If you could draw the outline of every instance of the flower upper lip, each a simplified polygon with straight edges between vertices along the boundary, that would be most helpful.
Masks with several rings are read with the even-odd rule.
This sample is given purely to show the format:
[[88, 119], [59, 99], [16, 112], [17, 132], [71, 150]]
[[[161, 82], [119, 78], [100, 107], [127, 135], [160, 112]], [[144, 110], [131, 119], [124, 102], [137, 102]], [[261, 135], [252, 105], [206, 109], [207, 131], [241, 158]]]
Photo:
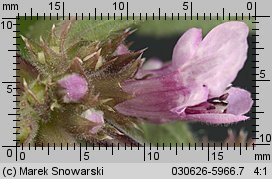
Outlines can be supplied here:
[[193, 28], [185, 32], [178, 41], [173, 51], [172, 62], [160, 69], [154, 70], [140, 70], [140, 75], [152, 74], [151, 78], [140, 80], [128, 80], [123, 85], [124, 91], [134, 94], [134, 98], [118, 104], [115, 108], [122, 114], [138, 117], [142, 117], [154, 122], [163, 122], [180, 118], [197, 120], [212, 123], [229, 123], [247, 119], [247, 117], [242, 115], [249, 111], [253, 103], [250, 96], [250, 93], [243, 89], [231, 87], [229, 90], [227, 87], [236, 77], [239, 71], [243, 66], [246, 60], [248, 46], [247, 42], [248, 28], [244, 22], [227, 22], [217, 26], [209, 32], [203, 40], [201, 29]]

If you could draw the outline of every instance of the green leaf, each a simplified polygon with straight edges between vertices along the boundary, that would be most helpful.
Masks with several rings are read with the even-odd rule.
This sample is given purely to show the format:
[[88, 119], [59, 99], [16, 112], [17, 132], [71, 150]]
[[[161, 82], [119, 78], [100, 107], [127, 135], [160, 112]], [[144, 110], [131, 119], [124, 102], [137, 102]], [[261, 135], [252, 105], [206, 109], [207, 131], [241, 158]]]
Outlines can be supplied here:
[[112, 17], [108, 20], [109, 19], [101, 20], [96, 20], [92, 17], [89, 21], [89, 19], [85, 18], [85, 20], [78, 20], [73, 22], [71, 26], [71, 28], [68, 34], [65, 45], [67, 47], [84, 40], [91, 41], [102, 41], [109, 37], [112, 33], [123, 30], [127, 28], [135, 26], [135, 25], [141, 21], [137, 20], [132, 20], [132, 17], [128, 20], [125, 19], [121, 20], [120, 17], [115, 18], [115, 21], [113, 17]]
[[154, 146], [158, 145], [162, 146], [164, 142], [164, 146], [169, 146], [170, 144], [175, 145], [176, 142], [178, 147], [182, 145], [182, 142], [184, 146], [188, 146], [189, 143], [193, 143], [195, 142], [193, 136], [186, 123], [181, 121], [176, 121], [171, 123], [163, 124], [155, 124], [145, 123], [140, 126], [142, 128], [143, 132], [143, 136], [144, 142], [148, 144], [150, 143]]

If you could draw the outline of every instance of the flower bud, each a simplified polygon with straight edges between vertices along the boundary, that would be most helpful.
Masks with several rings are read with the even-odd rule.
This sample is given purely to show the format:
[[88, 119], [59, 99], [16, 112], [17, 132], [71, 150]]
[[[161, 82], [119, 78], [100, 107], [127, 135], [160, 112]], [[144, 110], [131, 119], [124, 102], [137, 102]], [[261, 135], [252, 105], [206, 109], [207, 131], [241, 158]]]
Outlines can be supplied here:
[[123, 44], [120, 44], [117, 48], [115, 52], [116, 55], [122, 55], [130, 53], [129, 52], [128, 48]]
[[103, 118], [104, 113], [101, 111], [97, 111], [93, 109], [89, 109], [84, 112], [83, 112], [81, 116], [92, 122], [94, 124], [92, 128], [90, 130], [91, 133], [94, 134], [95, 134], [103, 127], [104, 123], [104, 116]]
[[60, 92], [64, 93], [63, 100], [65, 103], [78, 102], [87, 94], [88, 90], [88, 84], [85, 78], [78, 74], [75, 73], [68, 75], [61, 79], [57, 81], [57, 84], [64, 89]]

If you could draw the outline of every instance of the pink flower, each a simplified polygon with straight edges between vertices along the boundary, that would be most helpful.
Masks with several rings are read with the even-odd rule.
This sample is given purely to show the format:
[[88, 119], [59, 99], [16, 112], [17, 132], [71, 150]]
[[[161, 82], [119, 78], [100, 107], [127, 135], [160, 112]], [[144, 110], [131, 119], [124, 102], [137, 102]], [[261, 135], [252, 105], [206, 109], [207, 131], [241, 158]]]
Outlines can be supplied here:
[[159, 123], [174, 120], [194, 120], [212, 123], [230, 123], [245, 120], [249, 117], [242, 115], [249, 111], [252, 105], [250, 93], [245, 90], [238, 88], [232, 88], [226, 90], [229, 85], [236, 77], [239, 71], [243, 66], [247, 57], [247, 44], [248, 28], [245, 23], [237, 22], [227, 22], [217, 26], [208, 33], [203, 40], [201, 29], [193, 28], [184, 33], [177, 43], [173, 51], [172, 62], [163, 66], [162, 68], [154, 70], [141, 70], [141, 75], [151, 74], [152, 76], [146, 79], [140, 80], [129, 80], [122, 84], [123, 90], [134, 95], [134, 98], [118, 104], [115, 108], [121, 113], [131, 116], [143, 118], [150, 121]]
[[87, 94], [88, 90], [88, 84], [85, 78], [78, 74], [74, 73], [69, 75], [68, 75], [61, 79], [57, 81], [57, 84], [64, 89], [60, 92], [62, 92], [64, 96], [63, 97], [63, 101], [66, 103], [74, 102], [78, 102]]
[[102, 111], [97, 111], [93, 109], [89, 109], [87, 110], [83, 113], [82, 114], [81, 116], [92, 122], [94, 125], [90, 130], [90, 131], [92, 134], [96, 134], [104, 125], [104, 119], [103, 115], [104, 115]]

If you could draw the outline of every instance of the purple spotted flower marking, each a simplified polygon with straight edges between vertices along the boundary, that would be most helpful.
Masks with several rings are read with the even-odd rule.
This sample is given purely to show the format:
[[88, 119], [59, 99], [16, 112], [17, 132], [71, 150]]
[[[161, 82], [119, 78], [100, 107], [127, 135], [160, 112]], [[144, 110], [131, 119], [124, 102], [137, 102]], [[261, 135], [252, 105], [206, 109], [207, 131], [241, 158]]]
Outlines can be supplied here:
[[231, 123], [245, 120], [249, 118], [244, 116], [250, 109], [253, 103], [249, 91], [234, 87], [227, 88], [233, 81], [244, 64], [246, 60], [248, 46], [247, 42], [248, 28], [244, 22], [227, 22], [217, 26], [208, 33], [204, 39], [202, 39], [202, 33], [201, 29], [193, 28], [185, 32], [178, 41], [174, 48], [172, 58], [172, 62], [164, 65], [158, 69], [141, 69], [135, 77], [150, 75], [152, 76], [141, 80], [129, 80], [122, 84], [123, 90], [134, 95], [134, 98], [118, 104], [114, 107], [121, 113], [130, 116], [144, 118], [149, 121], [157, 123], [167, 122], [173, 120], [194, 120], [216, 124]]

